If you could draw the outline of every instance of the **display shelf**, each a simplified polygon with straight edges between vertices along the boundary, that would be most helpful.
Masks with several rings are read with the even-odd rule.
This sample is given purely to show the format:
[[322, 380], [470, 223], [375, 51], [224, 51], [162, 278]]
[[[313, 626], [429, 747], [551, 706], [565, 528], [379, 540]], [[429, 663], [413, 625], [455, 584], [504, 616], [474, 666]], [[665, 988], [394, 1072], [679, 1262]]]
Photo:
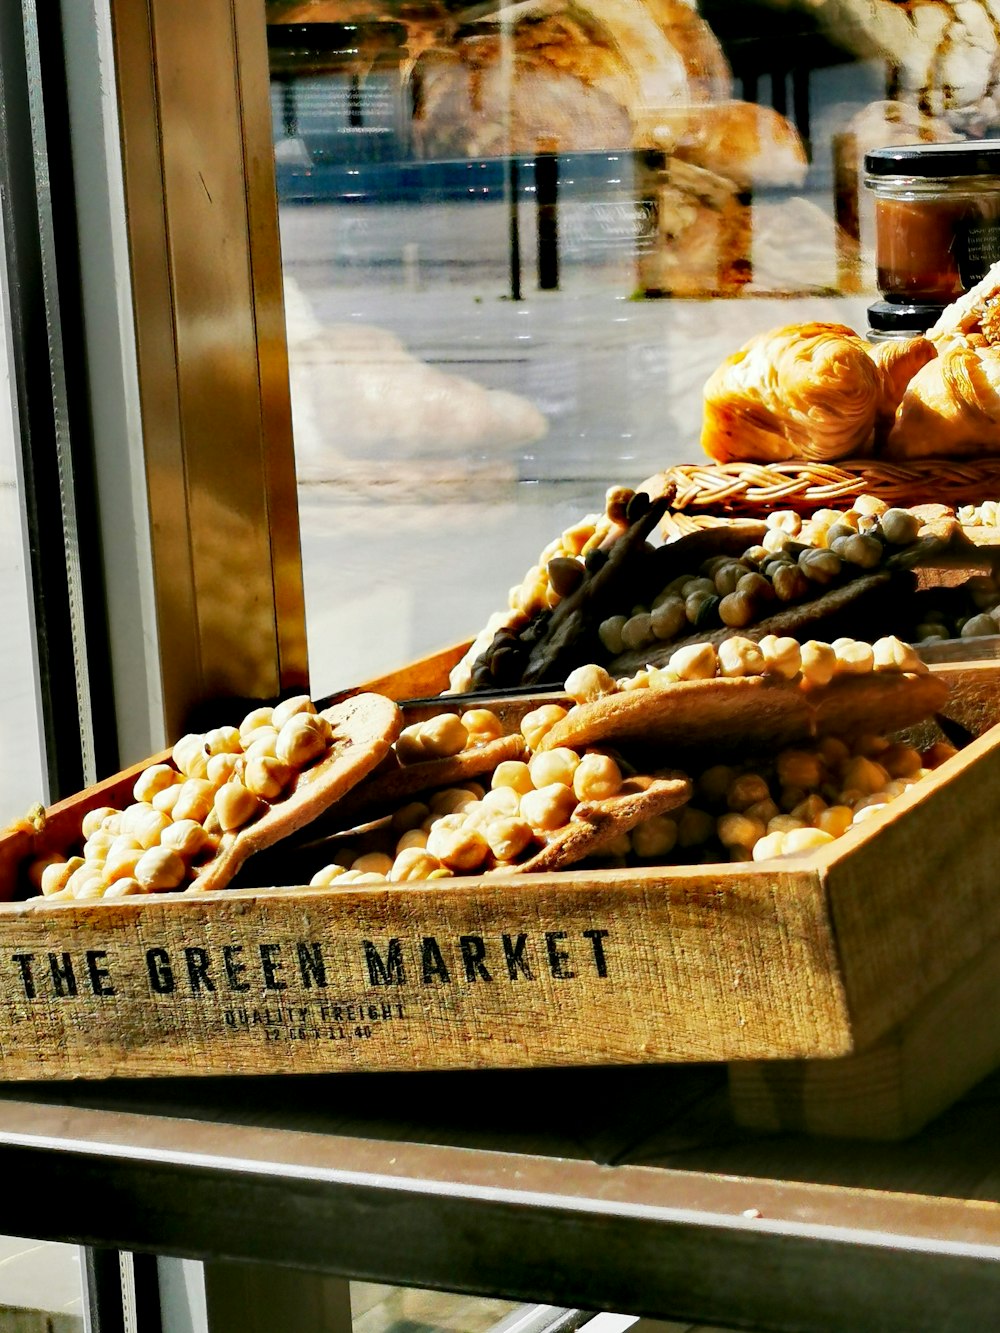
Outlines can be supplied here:
[[752, 1328], [804, 1330], [808, 1333], [918, 1333], [991, 1327], [1000, 1294], [1000, 1146], [994, 1133], [1000, 1078], [990, 1078], [917, 1137], [895, 1145], [817, 1142], [800, 1136], [742, 1131], [730, 1120], [721, 1072], [708, 1066], [663, 1068], [150, 1081], [5, 1086], [0, 1093], [0, 1161], [9, 1179], [32, 1179], [32, 1190], [5, 1193], [0, 1224], [25, 1234], [188, 1256], [290, 1266], [376, 1281]]

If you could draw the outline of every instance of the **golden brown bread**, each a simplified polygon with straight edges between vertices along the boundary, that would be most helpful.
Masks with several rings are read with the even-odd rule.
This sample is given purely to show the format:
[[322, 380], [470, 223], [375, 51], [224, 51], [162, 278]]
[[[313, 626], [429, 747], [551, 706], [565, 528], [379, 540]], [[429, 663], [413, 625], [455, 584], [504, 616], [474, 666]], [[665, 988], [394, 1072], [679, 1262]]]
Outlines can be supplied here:
[[1000, 348], [970, 346], [956, 341], [944, 345], [939, 355], [920, 369], [907, 386], [887, 439], [884, 456], [891, 459], [906, 460], [931, 457], [966, 458], [1000, 454]]
[[849, 735], [864, 730], [892, 731], [924, 719], [940, 710], [949, 692], [944, 680], [932, 674], [885, 673], [837, 677], [827, 686], [809, 688], [774, 677], [739, 677], [684, 681], [654, 688], [612, 694], [576, 706], [544, 736], [540, 749], [601, 744], [667, 746], [689, 750], [705, 746], [744, 754], [758, 747], [776, 749], [823, 734]]
[[274, 802], [259, 819], [235, 832], [223, 833], [215, 857], [201, 869], [193, 887], [206, 892], [224, 889], [250, 856], [269, 847], [313, 821], [347, 793], [386, 757], [402, 726], [402, 714], [397, 704], [380, 695], [362, 692], [321, 712], [334, 729], [334, 741], [325, 759], [301, 772], [288, 795]]
[[705, 385], [702, 446], [716, 461], [747, 460], [778, 462], [793, 458], [825, 461], [861, 455], [871, 446], [877, 413], [883, 403], [883, 377], [864, 340], [845, 325], [815, 322], [781, 327], [753, 337], [714, 372]]

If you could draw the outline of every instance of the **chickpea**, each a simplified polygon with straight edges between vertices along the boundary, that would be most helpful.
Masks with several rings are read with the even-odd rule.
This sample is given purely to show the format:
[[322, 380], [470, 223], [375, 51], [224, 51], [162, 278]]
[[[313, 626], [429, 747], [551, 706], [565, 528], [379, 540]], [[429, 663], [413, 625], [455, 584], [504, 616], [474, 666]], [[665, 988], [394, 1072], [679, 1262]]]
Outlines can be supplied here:
[[171, 753], [172, 761], [181, 774], [188, 778], [205, 778], [208, 758], [204, 748], [204, 735], [189, 732], [175, 744]]
[[748, 572], [746, 566], [734, 561], [721, 563], [713, 572], [713, 580], [716, 593], [721, 599], [735, 592], [740, 581]]
[[271, 725], [280, 732], [288, 721], [293, 717], [299, 715], [316, 715], [315, 706], [308, 695], [299, 695], [288, 698], [276, 705], [273, 709], [271, 719]]
[[492, 789], [484, 795], [480, 807], [483, 818], [487, 820], [499, 817], [509, 817], [516, 816], [519, 810], [519, 794], [514, 788], [501, 786]]
[[394, 863], [394, 858], [384, 853], [372, 852], [360, 856], [353, 864], [351, 868], [356, 871], [366, 874], [372, 874], [384, 878], [388, 877]]
[[216, 842], [203, 825], [192, 819], [186, 819], [172, 823], [161, 835], [160, 845], [177, 851], [188, 864], [204, 853], [215, 850]]
[[781, 812], [779, 807], [773, 799], [769, 797], [761, 801], [755, 802], [746, 808], [742, 813], [747, 817], [758, 821], [767, 826], [773, 818], [777, 817]]
[[837, 663], [836, 653], [830, 644], [810, 640], [801, 645], [801, 673], [809, 685], [822, 686], [829, 684], [835, 674]]
[[465, 749], [469, 738], [468, 731], [458, 716], [450, 713], [444, 713], [427, 720], [421, 730], [421, 742], [426, 757], [431, 759], [451, 757], [460, 753]]
[[92, 862], [103, 862], [116, 836], [105, 829], [100, 829], [85, 841], [83, 848], [83, 855], [85, 860]]
[[180, 774], [169, 764], [158, 764], [145, 769], [140, 775], [133, 788], [133, 796], [135, 801], [149, 803], [158, 792], [180, 781]]
[[538, 789], [556, 783], [569, 787], [573, 786], [574, 774], [580, 762], [580, 756], [573, 750], [566, 747], [559, 747], [546, 751], [541, 751], [533, 755], [528, 765], [533, 784]]
[[239, 728], [232, 726], [225, 726], [212, 729], [205, 734], [204, 741], [205, 754], [210, 758], [220, 754], [238, 754], [242, 752], [242, 746]]
[[149, 892], [168, 891], [180, 886], [186, 876], [186, 866], [180, 855], [172, 848], [159, 846], [148, 849], [135, 865], [134, 877], [142, 889]]
[[921, 674], [926, 673], [928, 669], [914, 649], [894, 636], [887, 636], [876, 641], [873, 646], [875, 671], [890, 670]]
[[704, 770], [698, 779], [698, 791], [710, 804], [717, 805], [724, 803], [730, 788], [735, 780], [737, 773], [736, 769], [728, 765], [718, 764]]
[[766, 662], [760, 646], [752, 640], [738, 636], [732, 636], [719, 645], [717, 652], [720, 674], [726, 677], [762, 676], [766, 668]]
[[691, 626], [698, 627], [710, 622], [714, 612], [721, 604], [714, 592], [708, 592], [699, 590], [689, 594], [685, 599], [685, 616]]
[[731, 628], [742, 628], [752, 623], [756, 614], [756, 609], [753, 598], [742, 592], [737, 591], [723, 598], [719, 604], [718, 613], [722, 623]]
[[412, 801], [395, 811], [391, 818], [390, 827], [393, 833], [399, 835], [420, 826], [430, 813], [429, 805], [419, 801]]
[[711, 643], [689, 645], [679, 649], [671, 655], [668, 665], [669, 670], [675, 674], [679, 680], [694, 680], [714, 678], [717, 672], [718, 662], [715, 648]]
[[581, 757], [573, 774], [572, 784], [574, 793], [579, 801], [605, 800], [617, 795], [622, 783], [622, 775], [619, 765], [611, 756], [597, 752], [590, 752]]
[[526, 793], [522, 796], [520, 804], [520, 814], [535, 830], [552, 831], [562, 827], [568, 822], [577, 804], [577, 800], [572, 788], [559, 783], [554, 783]]
[[481, 745], [497, 739], [503, 735], [503, 728], [499, 718], [488, 708], [469, 709], [461, 715], [461, 724], [465, 727], [469, 744], [476, 745]]
[[604, 668], [594, 664], [587, 664], [576, 669], [567, 677], [564, 687], [566, 693], [577, 703], [583, 703], [607, 695], [616, 693], [618, 688], [614, 679]]
[[534, 840], [534, 832], [529, 822], [524, 818], [500, 816], [486, 823], [483, 833], [492, 854], [498, 861], [509, 862], [513, 861], [525, 851]]
[[620, 655], [624, 650], [623, 631], [628, 619], [620, 614], [607, 619], [600, 624], [598, 634], [602, 645], [607, 653], [612, 657]]
[[676, 822], [667, 815], [658, 815], [641, 822], [632, 829], [630, 838], [632, 850], [638, 857], [649, 860], [666, 857], [672, 852], [678, 841], [678, 827]]
[[27, 880], [37, 892], [41, 892], [42, 878], [47, 868], [53, 865], [63, 867], [66, 862], [66, 858], [58, 852], [51, 852], [34, 859], [29, 866], [27, 873]]
[[728, 848], [738, 847], [752, 849], [761, 838], [765, 836], [766, 826], [763, 822], [751, 818], [742, 813], [735, 812], [720, 816], [716, 826], [716, 833], [722, 845]]
[[919, 518], [905, 509], [897, 508], [889, 508], [881, 516], [880, 522], [882, 533], [889, 544], [896, 546], [908, 546], [916, 540], [920, 526]]
[[128, 896], [134, 896], [143, 892], [142, 888], [134, 877], [125, 877], [107, 885], [103, 895], [103, 900], [119, 899]]
[[877, 496], [865, 493], [855, 498], [852, 505], [852, 512], [859, 516], [876, 517], [884, 514], [889, 508], [888, 504]]
[[781, 831], [773, 831], [766, 834], [754, 845], [752, 852], [752, 858], [754, 862], [759, 862], [774, 859], [782, 856], [784, 848], [785, 833]]
[[[422, 826], [410, 829], [401, 834], [396, 843], [395, 850], [397, 854], [404, 850], [415, 848], [422, 849], [426, 847], [428, 836], [427, 828]], [[430, 826], [433, 827], [433, 817], [430, 817]]]
[[800, 818], [807, 824], [818, 826], [818, 818], [827, 808], [827, 804], [818, 793], [813, 792], [792, 808], [791, 813], [793, 817]]
[[463, 787], [453, 787], [440, 790], [429, 797], [428, 804], [433, 818], [460, 814], [465, 808], [474, 803], [477, 798]]
[[767, 782], [761, 775], [754, 773], [746, 773], [737, 777], [730, 786], [726, 799], [728, 807], [731, 811], [741, 812], [754, 803], [768, 799], [770, 792]]
[[275, 757], [255, 756], [246, 761], [242, 774], [242, 782], [251, 793], [267, 801], [274, 801], [281, 797], [293, 780], [294, 772], [291, 766]]
[[72, 875], [85, 864], [83, 857], [75, 856], [61, 862], [53, 862], [43, 868], [40, 877], [39, 886], [43, 895], [48, 898], [65, 889]]
[[239, 732], [244, 749], [246, 748], [247, 738], [261, 728], [273, 728], [273, 709], [269, 706], [260, 706], [247, 714], [239, 725]]
[[678, 636], [686, 626], [687, 622], [685, 603], [678, 597], [670, 595], [653, 608], [650, 618], [650, 626], [653, 636], [660, 641], [667, 641]]
[[[275, 756], [296, 769], [303, 769], [327, 751], [327, 739], [315, 714], [303, 711], [292, 715], [281, 727], [275, 745]], [[279, 710], [275, 709], [276, 718]]]
[[874, 668], [874, 652], [872, 646], [864, 642], [851, 640], [838, 640], [832, 645], [836, 658], [835, 675], [869, 674]]
[[546, 704], [526, 714], [522, 720], [520, 729], [530, 750], [535, 751], [552, 728], [567, 715], [567, 709], [560, 705]]
[[713, 816], [705, 811], [687, 805], [681, 812], [677, 820], [677, 844], [683, 848], [699, 846], [707, 842], [714, 832], [715, 822]]
[[881, 790], [889, 780], [889, 774], [881, 765], [861, 755], [851, 758], [844, 768], [841, 779], [845, 790], [856, 790], [865, 795], [870, 795]]
[[172, 816], [174, 820], [192, 819], [203, 823], [214, 805], [216, 789], [207, 780], [191, 778], [182, 784], [172, 810]]
[[841, 560], [832, 550], [810, 548], [801, 553], [798, 560], [798, 565], [803, 574], [812, 582], [821, 586], [826, 586], [832, 583], [840, 576], [842, 567]]
[[957, 747], [945, 741], [937, 741], [921, 754], [924, 767], [928, 769], [935, 769], [958, 753]]
[[647, 612], [629, 617], [622, 631], [622, 641], [625, 650], [633, 650], [642, 648], [651, 642], [654, 637], [652, 629], [652, 617]]
[[120, 815], [121, 811], [109, 806], [101, 806], [87, 812], [83, 817], [81, 828], [81, 833], [84, 839], [88, 838], [94, 833], [101, 829], [105, 820]]
[[456, 873], [470, 873], [482, 867], [489, 855], [489, 847], [483, 834], [476, 829], [446, 827], [438, 824], [429, 832], [426, 850], [428, 854], [437, 858], [444, 867]]
[[234, 832], [257, 818], [265, 807], [265, 803], [260, 798], [237, 781], [230, 781], [222, 785], [215, 794], [214, 803], [214, 810], [223, 832]]
[[768, 821], [767, 828], [767, 834], [778, 832], [784, 834], [790, 831], [805, 828], [805, 823], [802, 819], [785, 812]]
[[783, 787], [795, 787], [806, 789], [818, 788], [824, 780], [825, 770], [822, 760], [816, 752], [805, 750], [788, 749], [779, 754], [776, 761], [776, 771], [779, 781]]
[[492, 786], [493, 790], [506, 787], [512, 788], [517, 794], [522, 795], [533, 790], [534, 786], [528, 764], [522, 761], [514, 760], [501, 762], [494, 771], [492, 778]]
[[392, 882], [404, 882], [429, 879], [434, 872], [442, 868], [442, 863], [435, 857], [427, 853], [423, 848], [413, 847], [398, 852], [388, 874], [388, 879]]
[[758, 645], [764, 657], [766, 672], [788, 680], [794, 679], [802, 669], [802, 648], [795, 638], [769, 635], [761, 639]]
[[800, 600], [810, 592], [810, 581], [798, 565], [784, 563], [775, 568], [771, 576], [774, 593], [778, 600], [788, 603]]
[[772, 530], [778, 530], [794, 536], [800, 532], [802, 525], [802, 520], [799, 514], [792, 510], [776, 510], [767, 515], [765, 521], [767, 527]]
[[103, 866], [103, 876], [105, 883], [110, 884], [119, 879], [133, 877], [137, 863], [148, 849], [138, 844], [134, 839], [124, 836], [117, 838], [115, 844], [109, 850]]
[[183, 787], [183, 782], [179, 782], [155, 794], [152, 799], [152, 807], [170, 818]]
[[236, 777], [241, 773], [245, 760], [242, 752], [238, 754], [231, 752], [222, 751], [214, 754], [209, 757], [206, 770], [206, 780], [217, 788]]
[[336, 863], [333, 863], [322, 868], [311, 877], [309, 884], [314, 887], [323, 887], [328, 886], [344, 876], [347, 872], [345, 867]]
[[275, 757], [278, 732], [274, 727], [269, 726], [259, 728], [246, 737], [245, 755], [246, 759], [261, 757]]

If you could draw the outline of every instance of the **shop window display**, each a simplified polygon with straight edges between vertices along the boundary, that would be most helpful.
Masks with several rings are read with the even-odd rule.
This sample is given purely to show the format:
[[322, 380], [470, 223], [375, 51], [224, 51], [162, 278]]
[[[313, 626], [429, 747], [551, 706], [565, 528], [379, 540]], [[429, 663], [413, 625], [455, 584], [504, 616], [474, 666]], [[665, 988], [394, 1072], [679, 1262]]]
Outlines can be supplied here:
[[272, 74], [272, 103], [312, 670], [320, 691], [384, 669], [471, 632], [555, 529], [598, 507], [608, 483], [634, 484], [667, 464], [697, 460], [704, 383], [721, 360], [754, 334], [799, 319], [832, 319], [864, 333], [874, 289], [870, 204], [861, 183], [864, 151], [894, 142], [951, 140], [990, 133], [994, 124], [997, 41], [988, 6], [862, 4], [689, 4], [668, 0], [470, 6], [345, 0], [274, 0], [266, 6]]

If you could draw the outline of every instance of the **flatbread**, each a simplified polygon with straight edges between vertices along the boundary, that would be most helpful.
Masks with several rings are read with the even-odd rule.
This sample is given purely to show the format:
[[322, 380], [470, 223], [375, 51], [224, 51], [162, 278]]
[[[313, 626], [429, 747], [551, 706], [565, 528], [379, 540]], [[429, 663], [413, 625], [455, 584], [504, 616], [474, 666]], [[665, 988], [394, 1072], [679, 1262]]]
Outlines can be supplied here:
[[679, 682], [661, 687], [626, 691], [576, 706], [544, 736], [539, 749], [608, 745], [670, 746], [677, 750], [733, 748], [742, 753], [758, 748], [777, 749], [825, 734], [850, 734], [865, 730], [893, 731], [917, 722], [941, 710], [949, 690], [944, 680], [936, 675], [881, 672], [857, 676], [841, 676], [822, 688], [810, 688], [775, 677], [741, 677]]
[[667, 778], [639, 777], [627, 779], [616, 796], [607, 799], [579, 803], [567, 825], [556, 831], [544, 847], [527, 860], [519, 864], [498, 868], [490, 874], [518, 874], [560, 870], [595, 854], [640, 823], [683, 805], [691, 799], [694, 787], [688, 778], [679, 775]]
[[518, 732], [464, 750], [455, 756], [404, 765], [390, 755], [390, 762], [354, 788], [330, 813], [340, 828], [347, 828], [358, 821], [362, 813], [368, 818], [426, 792], [449, 786], [454, 786], [493, 773], [501, 762], [527, 758], [527, 747], [523, 736]]
[[225, 888], [250, 856], [267, 848], [312, 822], [347, 794], [386, 757], [402, 726], [402, 712], [396, 703], [378, 694], [363, 692], [320, 712], [333, 726], [335, 740], [325, 759], [302, 771], [289, 793], [271, 804], [259, 819], [235, 832], [223, 834], [216, 855], [201, 869], [192, 887], [200, 891], [215, 891]]

